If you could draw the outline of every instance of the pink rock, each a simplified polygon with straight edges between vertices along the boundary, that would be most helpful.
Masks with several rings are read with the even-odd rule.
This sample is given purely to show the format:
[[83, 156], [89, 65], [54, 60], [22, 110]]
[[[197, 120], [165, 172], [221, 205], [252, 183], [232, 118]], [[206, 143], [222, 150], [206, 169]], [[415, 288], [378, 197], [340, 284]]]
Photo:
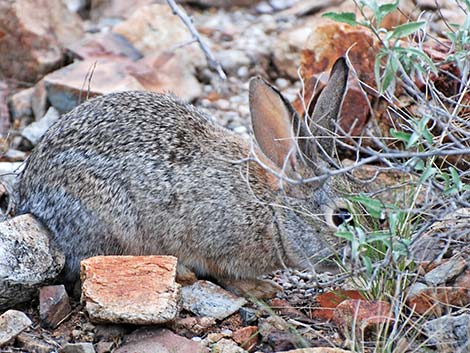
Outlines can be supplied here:
[[114, 353], [133, 353], [137, 352], [142, 353], [168, 352], [189, 353], [201, 353], [209, 351], [203, 348], [200, 342], [196, 342], [177, 335], [170, 331], [170, 330], [158, 328], [144, 328], [136, 331], [126, 337], [121, 347], [114, 351]]
[[179, 286], [175, 281], [177, 258], [170, 256], [98, 256], [81, 261], [82, 299], [92, 321], [97, 322], [129, 323], [136, 324], [152, 324], [163, 323], [174, 320], [179, 310]]

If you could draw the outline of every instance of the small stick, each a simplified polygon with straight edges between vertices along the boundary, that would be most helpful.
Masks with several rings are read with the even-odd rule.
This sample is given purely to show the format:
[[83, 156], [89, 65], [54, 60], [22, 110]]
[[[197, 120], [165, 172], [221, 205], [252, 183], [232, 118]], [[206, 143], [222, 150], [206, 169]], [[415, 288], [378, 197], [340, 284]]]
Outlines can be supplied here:
[[202, 39], [199, 33], [193, 24], [191, 19], [184, 11], [184, 10], [177, 6], [174, 0], [167, 0], [168, 4], [172, 10], [174, 15], [176, 15], [181, 19], [188, 29], [192, 35], [194, 40], [198, 42], [201, 49], [204, 53], [206, 57], [209, 66], [217, 71], [217, 72], [222, 79], [226, 81], [227, 77], [220, 64], [215, 58], [210, 49]]

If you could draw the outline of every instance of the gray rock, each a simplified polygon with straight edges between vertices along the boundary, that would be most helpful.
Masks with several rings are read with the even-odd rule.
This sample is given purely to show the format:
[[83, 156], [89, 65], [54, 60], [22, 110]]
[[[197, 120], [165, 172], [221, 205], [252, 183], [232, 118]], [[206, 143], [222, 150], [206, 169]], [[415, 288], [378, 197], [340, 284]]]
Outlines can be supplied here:
[[182, 305], [184, 309], [192, 312], [198, 316], [203, 316], [212, 317], [221, 320], [236, 312], [242, 306], [246, 303], [245, 299], [239, 297], [210, 282], [200, 280], [190, 286], [182, 287]]
[[38, 121], [32, 123], [24, 128], [22, 132], [22, 136], [32, 143], [34, 146], [38, 143], [44, 134], [49, 128], [53, 124], [58, 120], [60, 116], [58, 111], [54, 107], [50, 107], [44, 117]]
[[64, 285], [55, 285], [53, 286], [49, 286], [41, 287], [39, 291], [39, 303], [40, 301], [39, 309], [41, 324], [42, 327], [49, 328], [56, 328], [62, 320], [70, 313], [71, 309], [69, 298], [65, 289]]
[[60, 352], [63, 353], [96, 353], [92, 343], [84, 342], [86, 343], [71, 343], [64, 345], [64, 346]]
[[0, 346], [4, 345], [13, 339], [32, 324], [32, 322], [23, 312], [15, 310], [8, 310], [0, 316]]
[[57, 348], [50, 344], [38, 338], [33, 334], [23, 332], [16, 337], [16, 341], [18, 344], [24, 351], [38, 353], [49, 353], [56, 352]]
[[444, 263], [440, 265], [426, 274], [424, 278], [427, 284], [431, 286], [436, 286], [444, 284], [456, 277], [463, 272], [466, 267], [466, 260], [460, 257], [455, 257]]
[[30, 214], [25, 214], [0, 223], [0, 309], [10, 307], [16, 304], [30, 300], [36, 294], [37, 288], [56, 277], [60, 272], [64, 264], [64, 256], [50, 243], [48, 231]]
[[428, 343], [437, 347], [438, 351], [442, 353], [460, 353], [469, 352], [470, 348], [469, 332], [470, 332], [470, 314], [463, 314], [459, 316], [446, 315], [436, 319], [427, 322], [423, 324], [424, 330], [429, 339]]

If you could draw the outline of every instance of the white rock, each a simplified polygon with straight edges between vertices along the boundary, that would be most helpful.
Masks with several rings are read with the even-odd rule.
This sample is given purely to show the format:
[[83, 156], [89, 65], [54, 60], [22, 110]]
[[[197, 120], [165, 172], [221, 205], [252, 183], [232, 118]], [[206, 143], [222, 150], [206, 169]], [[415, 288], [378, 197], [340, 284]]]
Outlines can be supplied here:
[[31, 299], [37, 293], [37, 288], [46, 282], [56, 277], [60, 272], [64, 264], [64, 256], [50, 243], [48, 231], [30, 214], [21, 215], [0, 223], [0, 308], [5, 308]]
[[32, 322], [23, 312], [15, 310], [8, 310], [0, 316], [0, 346], [4, 345], [13, 339], [32, 324]]

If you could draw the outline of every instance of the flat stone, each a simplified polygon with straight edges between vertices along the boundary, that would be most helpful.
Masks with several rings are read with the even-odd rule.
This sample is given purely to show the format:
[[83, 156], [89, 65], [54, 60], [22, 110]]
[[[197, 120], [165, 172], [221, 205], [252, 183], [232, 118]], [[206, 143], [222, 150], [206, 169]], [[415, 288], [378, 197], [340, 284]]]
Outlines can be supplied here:
[[384, 301], [371, 301], [359, 299], [349, 299], [340, 303], [335, 309], [333, 319], [336, 325], [340, 328], [342, 333], [347, 337], [353, 334], [353, 324], [357, 330], [356, 334], [370, 332], [370, 330], [375, 329], [381, 325], [393, 320], [391, 313], [391, 307], [389, 303]]
[[461, 257], [455, 257], [444, 263], [440, 265], [426, 274], [424, 278], [427, 284], [431, 286], [438, 286], [446, 283], [453, 279], [463, 272], [466, 267], [466, 261]]
[[350, 299], [364, 299], [360, 292], [355, 290], [335, 290], [326, 292], [319, 295], [315, 298], [319, 306], [311, 311], [311, 317], [324, 320], [331, 320], [334, 314], [334, 310], [339, 304], [345, 300]]
[[54, 328], [70, 313], [71, 309], [68, 296], [64, 286], [62, 285], [49, 286], [41, 287], [39, 291], [39, 315], [40, 313], [41, 326], [47, 328]]
[[202, 316], [213, 317], [219, 320], [221, 320], [229, 316], [239, 310], [247, 301], [243, 298], [239, 297], [208, 281], [200, 280], [190, 286], [182, 287], [182, 305], [184, 309], [190, 311], [198, 316]]
[[174, 320], [179, 310], [179, 286], [175, 281], [177, 258], [170, 256], [98, 256], [81, 261], [82, 296], [82, 300], [92, 322], [105, 322], [138, 324], [142, 325], [163, 323]]
[[137, 352], [142, 353], [169, 353], [173, 352], [184, 353], [197, 353], [208, 352], [201, 344], [200, 342], [196, 342], [175, 334], [169, 330], [158, 328], [143, 328], [135, 331], [132, 334], [125, 337], [124, 342], [114, 353], [133, 353]]
[[102, 59], [98, 60], [94, 59], [88, 59], [69, 65], [46, 76], [44, 80], [48, 98], [52, 105], [61, 113], [65, 113], [71, 110], [82, 102], [89, 98], [109, 93], [131, 90], [144, 90], [144, 88], [138, 81], [125, 70], [126, 65], [133, 62], [125, 59], [117, 60]]
[[34, 146], [38, 144], [42, 137], [49, 128], [59, 119], [60, 115], [58, 111], [54, 107], [50, 107], [45, 115], [41, 119], [30, 124], [23, 129], [21, 135], [29, 141]]
[[32, 325], [32, 322], [23, 312], [15, 310], [8, 310], [0, 316], [0, 346], [1, 346], [9, 342], [27, 328]]
[[30, 214], [21, 215], [0, 223], [0, 308], [7, 308], [19, 303], [27, 301], [36, 295], [37, 288], [56, 277], [60, 272], [64, 264], [64, 255], [50, 243], [50, 236], [47, 230]]
[[60, 351], [60, 353], [96, 353], [92, 343], [86, 342], [82, 343], [68, 343], [65, 345], [63, 347]]
[[71, 13], [61, 0], [19, 0], [15, 1], [0, 1], [0, 57], [0, 71], [7, 77], [28, 82], [35, 82], [45, 74], [59, 67], [63, 61], [63, 50], [66, 45], [80, 38], [83, 33], [83, 25], [78, 15]]
[[435, 346], [439, 352], [468, 352], [470, 349], [469, 331], [470, 332], [470, 314], [461, 314], [463, 315], [456, 316], [446, 315], [441, 317], [424, 323], [423, 328], [428, 338], [428, 343]]

